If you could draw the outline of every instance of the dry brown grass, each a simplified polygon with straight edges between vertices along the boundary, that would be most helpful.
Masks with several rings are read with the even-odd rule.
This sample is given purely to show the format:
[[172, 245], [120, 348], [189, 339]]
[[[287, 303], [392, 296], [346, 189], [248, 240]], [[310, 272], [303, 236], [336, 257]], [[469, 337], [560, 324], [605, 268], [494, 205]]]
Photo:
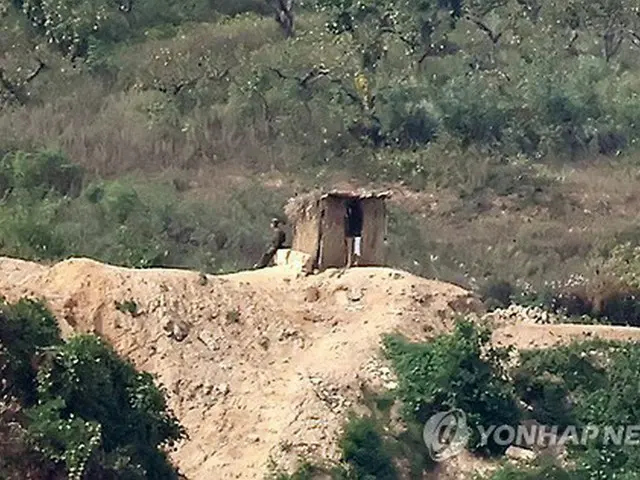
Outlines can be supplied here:
[[42, 145], [61, 148], [72, 159], [97, 174], [111, 176], [134, 170], [158, 171], [167, 168], [194, 169], [231, 162], [262, 170], [284, 166], [301, 157], [301, 150], [282, 141], [271, 141], [267, 134], [264, 121], [242, 126], [216, 112], [198, 111], [182, 125], [172, 126], [164, 122], [154, 123], [153, 117], [145, 112], [145, 108], [157, 101], [162, 102], [162, 96], [156, 92], [132, 92], [108, 95], [105, 88], [97, 84], [92, 84], [70, 96], [29, 109], [17, 109], [0, 117], [0, 134], [7, 143], [17, 148], [28, 149]]
[[479, 198], [460, 199], [451, 189], [426, 189], [422, 192], [413, 192], [398, 186], [392, 200], [406, 210], [421, 233], [421, 238], [406, 248], [412, 257], [394, 259], [414, 270], [430, 276], [437, 276], [467, 286], [476, 285], [489, 277], [529, 281], [540, 287], [545, 281], [565, 279], [575, 273], [591, 277], [597, 276], [598, 260], [623, 239], [630, 239], [638, 229], [636, 220], [640, 202], [634, 191], [635, 178], [627, 173], [628, 168], [609, 163], [592, 162], [576, 165], [570, 169], [550, 169], [550, 173], [564, 177], [563, 181], [548, 186], [534, 204], [530, 200], [496, 196], [486, 192]]
[[[271, 124], [277, 120], [274, 113], [267, 114], [258, 104], [256, 111], [245, 112], [244, 95], [239, 88], [251, 75], [252, 58], [256, 56], [268, 63], [270, 58], [283, 55], [282, 33], [272, 19], [248, 16], [220, 24], [185, 25], [175, 38], [161, 40], [151, 40], [123, 48], [102, 68], [113, 73], [103, 81], [80, 68], [74, 69], [62, 60], [56, 59], [44, 75], [29, 87], [34, 101], [26, 107], [15, 105], [0, 116], [0, 135], [8, 146], [27, 150], [42, 146], [62, 148], [72, 160], [98, 175], [112, 176], [135, 170], [155, 172], [168, 168], [197, 170], [227, 163], [239, 164], [258, 171], [289, 168], [300, 163], [307, 146], [276, 136]], [[187, 98], [159, 92], [158, 87], [172, 87], [196, 78], [202, 78]], [[310, 29], [321, 21], [311, 15], [305, 26]], [[297, 52], [301, 57], [310, 53], [311, 44]], [[229, 99], [230, 90], [235, 90], [235, 99]], [[6, 53], [1, 61], [8, 64]], [[19, 55], [13, 51], [11, 60]]]

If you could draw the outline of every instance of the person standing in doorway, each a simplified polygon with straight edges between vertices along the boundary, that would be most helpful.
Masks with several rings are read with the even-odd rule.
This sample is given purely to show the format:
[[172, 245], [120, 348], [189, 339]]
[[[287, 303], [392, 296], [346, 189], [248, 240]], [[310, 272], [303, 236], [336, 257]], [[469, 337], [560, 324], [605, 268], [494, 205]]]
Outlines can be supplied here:
[[347, 243], [347, 268], [353, 266], [357, 266], [361, 255], [361, 247], [363, 223], [363, 215], [361, 203], [357, 200], [351, 199], [346, 202], [346, 215], [345, 222], [346, 230], [345, 235]]

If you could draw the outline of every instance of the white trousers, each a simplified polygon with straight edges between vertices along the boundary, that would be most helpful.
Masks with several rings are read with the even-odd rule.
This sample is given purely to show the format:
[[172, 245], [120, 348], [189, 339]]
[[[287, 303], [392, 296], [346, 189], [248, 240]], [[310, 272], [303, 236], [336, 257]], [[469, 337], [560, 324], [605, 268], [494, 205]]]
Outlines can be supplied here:
[[361, 256], [361, 242], [362, 238], [360, 237], [355, 237], [354, 240], [354, 254], [358, 256]]

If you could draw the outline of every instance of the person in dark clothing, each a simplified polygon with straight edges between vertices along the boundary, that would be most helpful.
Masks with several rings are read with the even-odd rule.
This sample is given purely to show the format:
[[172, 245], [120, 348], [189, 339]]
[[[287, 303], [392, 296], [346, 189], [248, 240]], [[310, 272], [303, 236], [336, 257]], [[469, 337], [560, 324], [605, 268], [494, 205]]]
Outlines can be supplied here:
[[361, 255], [361, 244], [363, 224], [363, 214], [362, 207], [359, 201], [355, 200], [350, 200], [346, 202], [346, 211], [345, 226], [346, 230], [345, 235], [347, 243], [347, 251], [348, 255], [347, 262], [347, 266], [357, 265], [359, 258]]
[[266, 251], [261, 258], [259, 262], [254, 265], [254, 269], [265, 268], [272, 261], [278, 249], [282, 248], [286, 240], [286, 233], [281, 229], [279, 219], [273, 218], [271, 222], [271, 227], [273, 231], [272, 238]]

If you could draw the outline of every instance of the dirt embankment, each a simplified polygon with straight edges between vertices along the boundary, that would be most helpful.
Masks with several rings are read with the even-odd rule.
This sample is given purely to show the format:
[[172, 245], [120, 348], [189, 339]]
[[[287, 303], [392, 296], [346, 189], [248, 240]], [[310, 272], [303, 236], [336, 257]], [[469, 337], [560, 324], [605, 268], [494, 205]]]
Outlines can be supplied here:
[[[263, 478], [269, 461], [291, 466], [301, 454], [336, 458], [335, 440], [350, 408], [357, 407], [362, 382], [380, 386], [393, 381], [379, 355], [381, 335], [397, 331], [415, 339], [426, 339], [451, 328], [453, 313], [479, 309], [477, 301], [461, 288], [386, 268], [358, 268], [343, 272], [332, 270], [303, 278], [281, 267], [206, 278], [195, 272], [165, 269], [135, 270], [116, 267], [85, 259], [72, 259], [49, 267], [14, 259], [0, 258], [0, 290], [10, 301], [26, 296], [42, 297], [58, 316], [63, 333], [92, 332], [103, 336], [140, 368], [155, 374], [168, 391], [171, 405], [191, 437], [172, 455], [182, 471], [191, 479]], [[592, 335], [624, 339], [640, 339], [640, 330], [600, 327], [506, 323], [495, 332], [496, 341], [523, 347], [550, 345], [555, 342]], [[115, 302], [135, 301], [135, 313], [119, 311]]]

